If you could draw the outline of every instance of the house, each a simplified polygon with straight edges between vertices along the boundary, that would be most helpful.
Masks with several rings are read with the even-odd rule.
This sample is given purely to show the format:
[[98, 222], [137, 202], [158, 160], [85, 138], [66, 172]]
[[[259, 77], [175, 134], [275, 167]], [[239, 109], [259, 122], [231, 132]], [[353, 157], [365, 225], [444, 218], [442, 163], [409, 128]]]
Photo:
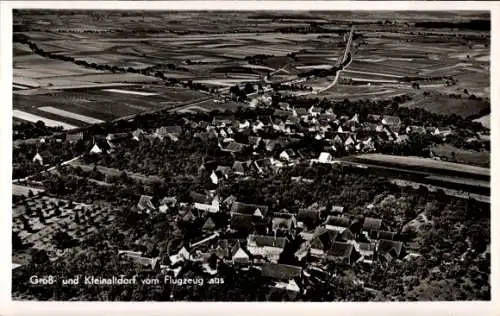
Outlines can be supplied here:
[[388, 240], [382, 239], [378, 241], [376, 248], [376, 253], [379, 258], [383, 261], [389, 262], [394, 259], [399, 258], [400, 258], [402, 251], [402, 246], [403, 246], [402, 242], [398, 241]]
[[209, 232], [211, 232], [215, 230], [216, 228], [216, 226], [212, 218], [210, 217], [209, 216], [205, 222], [202, 227], [202, 231]]
[[367, 233], [370, 238], [377, 239], [378, 237], [382, 222], [382, 221], [383, 220], [379, 219], [368, 217], [367, 216], [364, 220], [363, 224], [362, 229], [363, 232]]
[[268, 173], [273, 171], [275, 166], [275, 162], [273, 158], [263, 158], [265, 159], [261, 159], [255, 160], [252, 164], [252, 166], [254, 166], [256, 171], [260, 174], [263, 174]]
[[264, 129], [265, 125], [259, 120], [257, 120], [252, 126], [252, 130], [254, 133], [258, 133], [260, 131]]
[[339, 233], [337, 231], [333, 231], [322, 228], [317, 228], [311, 237], [310, 243], [311, 249], [311, 255], [317, 257], [324, 257], [328, 250], [332, 249], [333, 245], [337, 238]]
[[407, 134], [426, 134], [426, 129], [424, 127], [420, 126], [415, 126], [411, 125], [413, 126], [408, 126], [405, 131], [406, 131]]
[[350, 228], [351, 222], [350, 218], [329, 215], [326, 220], [324, 224], [324, 228], [331, 231], [335, 231], [338, 232], [340, 238], [344, 240], [352, 240], [354, 237], [354, 235]]
[[309, 114], [307, 109], [305, 108], [295, 108], [291, 111], [293, 112], [293, 116], [300, 117], [305, 117]]
[[250, 234], [247, 239], [247, 248], [250, 253], [254, 256], [260, 256], [266, 258], [272, 262], [277, 262], [287, 243], [287, 239], [283, 237], [279, 237], [262, 235], [258, 235]]
[[253, 215], [237, 213], [233, 213], [231, 214], [230, 223], [230, 229], [234, 231], [238, 231], [248, 233], [250, 233], [254, 231], [254, 217]]
[[245, 214], [258, 217], [266, 217], [266, 216], [268, 212], [268, 207], [263, 205], [250, 204], [239, 202], [234, 202], [232, 205], [231, 209], [231, 213], [236, 213]]
[[293, 279], [301, 277], [302, 273], [302, 268], [297, 266], [281, 264], [273, 263], [264, 263], [262, 267], [262, 276], [265, 277], [277, 280], [285, 281], [289, 281]]
[[432, 135], [437, 136], [444, 137], [448, 136], [452, 134], [452, 130], [448, 127], [438, 127], [433, 130]]
[[244, 176], [246, 173], [248, 168], [246, 162], [236, 161], [233, 164], [232, 169], [235, 175], [242, 176]]
[[84, 138], [83, 132], [77, 132], [79, 133], [66, 134], [66, 140], [70, 142], [71, 143], [78, 142], [79, 140], [83, 140]]
[[333, 205], [332, 204], [331, 210], [330, 208], [329, 213], [333, 215], [334, 214], [335, 214], [339, 215], [343, 213], [345, 208], [341, 206]]
[[[294, 279], [291, 280], [287, 282], [278, 281], [273, 285], [273, 289], [279, 291], [284, 291], [288, 293], [289, 295], [288, 294], [289, 299], [293, 300], [300, 291], [299, 287]], [[273, 292], [271, 289], [270, 296]]]
[[173, 207], [177, 205], [177, 198], [174, 196], [170, 197], [166, 197], [161, 200], [159, 210], [164, 213], [171, 207]]
[[285, 125], [292, 125], [294, 126], [300, 123], [300, 118], [294, 115], [289, 115], [291, 116], [288, 116], [285, 122]]
[[399, 130], [401, 126], [401, 119], [397, 116], [392, 116], [384, 115], [381, 121], [382, 124], [391, 128], [391, 130], [398, 131], [400, 131]]
[[296, 153], [293, 150], [289, 149], [285, 149], [279, 156], [279, 158], [287, 162], [289, 162], [296, 158], [297, 157]]
[[158, 257], [155, 258], [151, 258], [143, 257], [141, 252], [127, 251], [123, 251], [123, 250], [118, 252], [118, 253], [120, 257], [124, 257], [135, 264], [138, 264], [144, 266], [150, 267], [151, 269], [155, 269], [160, 258]]
[[237, 264], [244, 265], [248, 264], [250, 260], [250, 256], [249, 255], [241, 246], [239, 242], [238, 242], [232, 247], [231, 252], [231, 259], [233, 264]]
[[349, 243], [336, 241], [329, 250], [326, 251], [326, 257], [329, 261], [333, 261], [337, 263], [341, 263], [350, 265], [356, 261], [359, 255], [355, 250], [353, 245]]
[[262, 142], [264, 143], [266, 151], [271, 152], [273, 151], [276, 145], [276, 140], [268, 139], [263, 139]]
[[227, 179], [228, 179], [232, 172], [232, 168], [228, 166], [224, 166], [219, 165], [216, 169], [216, 173], [218, 173], [223, 177]]
[[240, 122], [238, 126], [238, 130], [240, 131], [250, 128], [250, 122], [247, 120], [246, 120], [242, 123]]
[[232, 141], [230, 142], [225, 143], [222, 145], [219, 144], [219, 145], [222, 151], [227, 152], [234, 153], [238, 153], [244, 150], [246, 146], [245, 144], [238, 143], [234, 141]]
[[217, 196], [212, 196], [199, 193], [195, 192], [191, 191], [193, 192], [190, 192], [190, 196], [193, 202], [193, 207], [198, 210], [205, 212], [216, 213], [219, 211], [220, 203], [220, 198]]
[[255, 149], [258, 148], [259, 145], [262, 138], [261, 137], [253, 136], [249, 136], [248, 139], [249, 145], [253, 148]]
[[373, 263], [376, 245], [375, 243], [365, 242], [361, 242], [357, 244], [354, 245], [358, 245], [357, 250], [360, 254], [362, 257], [362, 262], [370, 264]]
[[39, 153], [37, 152], [35, 156], [34, 156], [32, 160], [33, 162], [37, 162], [41, 165], [43, 166], [43, 159]]
[[141, 211], [145, 211], [148, 213], [151, 211], [155, 211], [156, 209], [152, 202], [152, 196], [142, 195], [137, 205], [138, 209]]
[[291, 233], [291, 232], [297, 225], [297, 223], [294, 215], [289, 213], [275, 213], [273, 217], [271, 222], [272, 224], [272, 231], [274, 232], [278, 232], [278, 231], [287, 233]]
[[320, 216], [319, 218], [320, 213], [318, 210], [312, 209], [300, 209], [296, 217], [297, 221], [300, 222], [304, 223], [306, 226], [311, 227], [315, 227], [319, 221]]
[[156, 137], [162, 140], [166, 138], [167, 137], [171, 139], [173, 141], [178, 141], [178, 140], [182, 133], [182, 128], [179, 126], [162, 126], [164, 127], [157, 128], [154, 133], [154, 137]]
[[185, 261], [191, 260], [192, 257], [188, 251], [185, 247], [182, 247], [178, 252], [178, 253], [169, 257], [171, 264], [171, 266], [174, 266], [179, 263]]
[[380, 239], [390, 240], [394, 240], [395, 237], [397, 233], [396, 232], [384, 231], [380, 231], [378, 237]]
[[229, 208], [231, 207], [233, 203], [237, 201], [237, 198], [233, 195], [231, 195], [229, 196], [223, 200], [222, 205], [224, 205], [224, 206]]
[[316, 106], [312, 106], [308, 109], [308, 113], [313, 116], [319, 116], [317, 115], [321, 114], [321, 108], [320, 108]]
[[191, 223], [196, 220], [196, 217], [191, 210], [188, 210], [184, 215], [181, 220], [185, 223]]
[[318, 156], [317, 162], [322, 163], [333, 163], [333, 158], [331, 154], [327, 152], [321, 152], [319, 158]]
[[222, 127], [231, 126], [234, 121], [235, 121], [235, 117], [233, 116], [214, 116], [213, 121], [212, 119], [212, 124], [217, 127]]
[[102, 152], [101, 148], [96, 144], [98, 143], [94, 143], [94, 144], [90, 151], [91, 154], [98, 154], [102, 153]]

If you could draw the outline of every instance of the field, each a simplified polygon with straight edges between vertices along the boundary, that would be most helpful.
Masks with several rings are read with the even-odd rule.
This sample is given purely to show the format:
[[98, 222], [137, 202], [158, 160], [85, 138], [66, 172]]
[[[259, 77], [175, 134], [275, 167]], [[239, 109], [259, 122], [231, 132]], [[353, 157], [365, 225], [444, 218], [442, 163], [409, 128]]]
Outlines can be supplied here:
[[[337, 65], [343, 55], [349, 26], [344, 17], [336, 13], [318, 14], [322, 18], [306, 19], [289, 19], [256, 18], [249, 12], [228, 12], [221, 16], [212, 15], [209, 19], [201, 12], [158, 12], [146, 19], [138, 14], [106, 13], [106, 19], [101, 19], [89, 25], [85, 14], [69, 14], [61, 12], [42, 17], [32, 12], [16, 16], [16, 23], [25, 29], [14, 32], [27, 36], [43, 50], [90, 63], [92, 67], [83, 67], [71, 62], [44, 58], [31, 51], [27, 45], [15, 43], [13, 68], [15, 89], [14, 107], [37, 116], [51, 115], [46, 118], [80, 127], [94, 120], [104, 121], [166, 107], [177, 107], [189, 102], [197, 102], [204, 97], [213, 99], [197, 92], [179, 88], [165, 88], [158, 77], [151, 76], [155, 72], [161, 72], [165, 78], [200, 84], [227, 94], [230, 86], [260, 81], [266, 74], [273, 73], [270, 80], [276, 82], [292, 79], [298, 74], [308, 71], [327, 69]], [[306, 84], [316, 90], [329, 89], [315, 94], [300, 91], [293, 93], [312, 98], [323, 97], [336, 100], [351, 99], [386, 99], [407, 93], [415, 98], [405, 106], [424, 108], [435, 113], [469, 116], [489, 106], [489, 33], [464, 30], [450, 32], [446, 29], [413, 28], [405, 24], [418, 21], [413, 14], [399, 13], [400, 17], [390, 25], [383, 25], [357, 11], [356, 26], [352, 52], [352, 62], [338, 77], [316, 78]], [[75, 116], [37, 111], [38, 106], [51, 107], [91, 118], [82, 121]], [[465, 90], [486, 101], [468, 100], [468, 94], [461, 99], [449, 98], [448, 94], [461, 93]], [[135, 70], [124, 73], [102, 70], [101, 65], [127, 67]], [[456, 80], [455, 85], [448, 86], [439, 78], [453, 76]], [[22, 100], [34, 95], [43, 100], [41, 105]], [[405, 77], [415, 78], [421, 89], [414, 89]], [[153, 67], [154, 71], [147, 76], [136, 72], [147, 67]], [[224, 105], [212, 104], [207, 109], [224, 108]], [[319, 29], [310, 26], [313, 22], [322, 24]], [[148, 32], [133, 32], [139, 26]], [[392, 21], [393, 17], [384, 15], [385, 19]], [[171, 89], [178, 91], [173, 97]], [[41, 18], [47, 23], [39, 24]]]
[[436, 156], [441, 157], [445, 157], [450, 161], [454, 160], [459, 163], [475, 165], [485, 167], [490, 167], [490, 162], [491, 156], [490, 152], [484, 151], [477, 151], [460, 149], [453, 146], [449, 144], [443, 144], [431, 147], [431, 148]]
[[354, 157], [357, 161], [369, 163], [379, 163], [391, 165], [398, 167], [408, 168], [427, 169], [434, 170], [439, 173], [442, 172], [453, 172], [464, 173], [484, 177], [490, 177], [490, 169], [486, 168], [455, 163], [436, 160], [427, 158], [415, 157], [397, 156], [378, 154], [364, 154]]
[[409, 108], [421, 108], [440, 114], [450, 115], [453, 114], [461, 115], [463, 117], [467, 117], [478, 113], [482, 110], [489, 108], [490, 106], [489, 102], [484, 101], [472, 100], [469, 99], [465, 96], [459, 99], [449, 97], [445, 95], [436, 94], [432, 93], [431, 95], [418, 97], [402, 105]]
[[[14, 107], [20, 110], [14, 110], [14, 117], [21, 119], [34, 121], [39, 120], [45, 121], [47, 125], [53, 126], [62, 125], [67, 129], [98, 123], [108, 120], [113, 120], [125, 116], [179, 106], [208, 99], [206, 95], [192, 90], [178, 87], [164, 87], [153, 85], [134, 87], [124, 89], [98, 89], [61, 91], [51, 94], [27, 95], [13, 95]], [[125, 90], [127, 94], [122, 93]]]

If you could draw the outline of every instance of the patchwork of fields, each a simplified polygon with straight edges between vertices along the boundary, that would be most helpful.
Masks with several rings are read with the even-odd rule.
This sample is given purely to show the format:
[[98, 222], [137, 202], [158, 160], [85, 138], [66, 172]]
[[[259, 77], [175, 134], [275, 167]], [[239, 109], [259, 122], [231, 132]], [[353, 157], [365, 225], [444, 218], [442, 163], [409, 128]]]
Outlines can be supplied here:
[[[227, 92], [232, 85], [261, 82], [264, 76], [271, 74], [270, 81], [275, 82], [292, 79], [299, 73], [327, 70], [337, 65], [343, 56], [349, 25], [341, 20], [317, 19], [307, 20], [255, 18], [249, 13], [230, 13], [206, 22], [200, 13], [192, 12], [159, 13], [145, 20], [140, 16], [116, 14], [89, 27], [84, 16], [59, 13], [40, 24], [41, 16], [26, 14], [18, 23], [27, 29], [31, 27], [37, 29], [26, 32], [15, 30], [15, 34], [26, 36], [45, 52], [72, 58], [75, 62], [47, 58], [36, 54], [27, 44], [14, 43], [13, 81], [14, 85], [14, 108], [30, 114], [78, 127], [85, 125], [167, 107], [173, 107], [211, 97], [186, 89], [165, 87], [161, 78], [184, 81]], [[356, 26], [352, 52], [352, 62], [337, 76], [312, 78], [306, 85], [321, 93], [321, 97], [337, 100], [350, 99], [386, 99], [407, 93], [414, 97], [407, 107], [421, 107], [434, 112], [445, 114], [454, 113], [465, 116], [476, 114], [489, 105], [488, 101], [467, 100], [469, 94], [489, 100], [489, 34], [463, 31], [464, 36], [476, 36], [474, 41], [466, 40], [447, 30], [410, 29], [402, 25], [380, 25], [361, 18]], [[316, 98], [317, 94], [305, 91], [292, 92], [300, 96]], [[462, 94], [467, 89], [464, 99], [448, 98], [448, 94]], [[16, 111], [18, 119], [36, 119]], [[138, 32], [130, 31], [139, 25], [150, 31]], [[112, 71], [104, 67], [121, 67], [127, 71]], [[445, 78], [455, 78], [453, 85], [448, 85]], [[222, 108], [215, 103], [203, 109]], [[407, 17], [398, 23], [413, 21]], [[146, 68], [152, 70], [144, 74], [139, 73]], [[320, 28], [313, 27], [314, 23], [322, 23]], [[414, 88], [413, 83], [418, 83], [420, 89]], [[430, 92], [430, 96], [423, 96], [423, 92]]]

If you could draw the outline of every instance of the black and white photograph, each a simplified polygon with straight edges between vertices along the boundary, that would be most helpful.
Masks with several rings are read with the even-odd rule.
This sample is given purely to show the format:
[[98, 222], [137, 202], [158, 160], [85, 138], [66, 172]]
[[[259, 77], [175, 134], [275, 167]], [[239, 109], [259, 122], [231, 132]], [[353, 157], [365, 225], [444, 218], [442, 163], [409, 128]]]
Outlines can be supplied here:
[[490, 73], [491, 13], [487, 10], [436, 10], [414, 11], [330, 10], [239, 10], [178, 10], [120, 9], [117, 2], [116, 9], [24, 8], [12, 10], [12, 214], [11, 300], [15, 301], [224, 302], [354, 302], [491, 301], [490, 159]]

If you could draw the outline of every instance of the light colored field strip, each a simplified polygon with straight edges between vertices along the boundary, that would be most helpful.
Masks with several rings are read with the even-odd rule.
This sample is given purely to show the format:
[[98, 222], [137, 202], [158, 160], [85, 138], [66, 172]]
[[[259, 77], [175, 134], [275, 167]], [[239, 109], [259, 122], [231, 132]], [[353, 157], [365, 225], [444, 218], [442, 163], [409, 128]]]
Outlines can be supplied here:
[[70, 118], [84, 122], [90, 124], [96, 124], [103, 123], [104, 121], [94, 118], [74, 113], [60, 109], [49, 106], [45, 107], [42, 107], [38, 108], [38, 109], [43, 111], [61, 116]]
[[27, 121], [33, 122], [42, 121], [44, 122], [46, 126], [53, 127], [62, 126], [64, 130], [68, 130], [77, 128], [79, 127], [75, 126], [65, 123], [53, 120], [36, 115], [22, 111], [18, 110], [13, 110], [13, 117], [21, 119]]
[[400, 78], [404, 76], [389, 74], [385, 73], [373, 72], [362, 71], [352, 70], [343, 70], [347, 73], [352, 73], [365, 74], [381, 76], [388, 77]]
[[131, 94], [145, 96], [149, 96], [158, 95], [158, 93], [145, 92], [137, 91], [126, 90], [116, 89], [107, 89], [103, 91], [112, 92], [126, 94]]

